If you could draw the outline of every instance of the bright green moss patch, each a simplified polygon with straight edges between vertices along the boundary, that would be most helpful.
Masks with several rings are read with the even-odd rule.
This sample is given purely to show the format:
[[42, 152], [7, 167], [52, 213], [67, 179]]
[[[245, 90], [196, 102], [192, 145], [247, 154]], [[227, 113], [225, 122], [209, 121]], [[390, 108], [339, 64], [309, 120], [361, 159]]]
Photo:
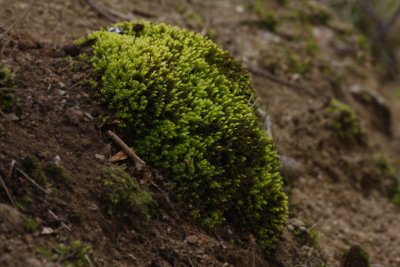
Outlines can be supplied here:
[[169, 187], [182, 202], [187, 203], [193, 217], [209, 228], [228, 221], [243, 231], [254, 233], [263, 248], [269, 249], [277, 242], [287, 215], [286, 197], [282, 191], [282, 182], [279, 173], [279, 159], [270, 139], [266, 137], [255, 116], [254, 95], [250, 78], [239, 62], [212, 41], [197, 34], [171, 26], [143, 22], [115, 24], [124, 32], [120, 34], [104, 31], [95, 32], [79, 43], [94, 39], [91, 63], [95, 77], [100, 81], [99, 95], [106, 106], [120, 123], [121, 130], [131, 137], [131, 143], [142, 158], [151, 165], [165, 171], [170, 179]]
[[355, 113], [351, 108], [351, 107], [344, 103], [336, 99], [332, 99], [328, 108], [328, 112], [332, 115], [332, 119], [330, 125], [335, 131], [339, 138], [343, 140], [348, 140], [352, 138], [357, 137], [361, 135], [361, 129], [360, 129], [357, 117]]
[[139, 186], [125, 170], [121, 167], [111, 167], [103, 169], [102, 176], [97, 179], [101, 185], [101, 191], [98, 195], [98, 199], [105, 209], [108, 215], [114, 218], [125, 220], [129, 220], [131, 215], [135, 215], [137, 220], [137, 215], [139, 215], [145, 219], [149, 218], [155, 205], [155, 202], [147, 191]]

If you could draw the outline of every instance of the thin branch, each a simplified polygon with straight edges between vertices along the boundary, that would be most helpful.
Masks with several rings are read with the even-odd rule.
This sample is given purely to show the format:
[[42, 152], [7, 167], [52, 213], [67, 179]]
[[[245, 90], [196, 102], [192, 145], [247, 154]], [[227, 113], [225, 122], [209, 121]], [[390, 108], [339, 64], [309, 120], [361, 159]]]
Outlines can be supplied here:
[[96, 1], [92, 0], [86, 0], [86, 2], [96, 13], [113, 23], [116, 23], [117, 21], [115, 17], [109, 12], [105, 10], [96, 3]]
[[278, 77], [266, 71], [250, 67], [247, 67], [249, 71], [256, 75], [261, 76], [270, 80], [271, 81], [285, 86], [294, 88], [302, 91], [307, 94], [311, 96], [314, 96], [314, 94], [313, 94], [306, 89], [306, 88], [299, 84], [293, 83], [291, 82]]
[[15, 169], [21, 174], [30, 182], [41, 191], [45, 193], [45, 194], [49, 194], [49, 192], [40, 185], [30, 177], [22, 170], [18, 168]]
[[384, 25], [383, 28], [385, 32], [388, 32], [392, 27], [400, 16], [400, 4], [399, 4], [395, 12], [394, 13], [388, 20]]
[[130, 149], [128, 145], [114, 133], [111, 131], [107, 131], [106, 134], [123, 150], [127, 156], [131, 158], [134, 162], [139, 164], [143, 166], [146, 166], [146, 163]]
[[17, 209], [17, 207], [15, 201], [12, 196], [6, 184], [1, 175], [0, 176], [0, 183], [1, 185], [4, 189], [6, 193], [8, 198], [9, 198], [10, 202], [13, 206], [13, 207]]
[[[25, 19], [28, 14], [32, 8], [36, 1], [37, 0], [31, 0], [28, 7], [26, 9], [24, 13], [8, 28], [0, 37], [0, 42], [2, 38], [8, 34]], [[0, 54], [3, 54], [5, 48], [8, 44], [11, 41], [9, 40], [5, 42], [0, 52]]]

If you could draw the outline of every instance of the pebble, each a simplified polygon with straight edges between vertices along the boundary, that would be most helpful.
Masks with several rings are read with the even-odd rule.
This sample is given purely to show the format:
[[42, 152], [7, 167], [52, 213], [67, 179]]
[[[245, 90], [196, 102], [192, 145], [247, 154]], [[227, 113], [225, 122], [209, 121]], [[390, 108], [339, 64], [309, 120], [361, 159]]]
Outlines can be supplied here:
[[190, 235], [192, 236], [188, 236], [186, 237], [186, 241], [189, 245], [193, 245], [197, 244], [198, 240], [198, 237], [194, 235]]

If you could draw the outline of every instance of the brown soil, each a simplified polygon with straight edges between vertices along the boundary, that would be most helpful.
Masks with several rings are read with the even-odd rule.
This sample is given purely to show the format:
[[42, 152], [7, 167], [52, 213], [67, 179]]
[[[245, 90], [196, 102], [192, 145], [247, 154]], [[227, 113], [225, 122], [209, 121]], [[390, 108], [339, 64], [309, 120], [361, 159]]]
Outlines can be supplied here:
[[[111, 22], [99, 14], [83, 0], [34, 1], [33, 7], [23, 0], [0, 1], [0, 59], [15, 73], [17, 103], [13, 111], [0, 113], [0, 173], [14, 198], [25, 205], [17, 211], [10, 207], [7, 195], [0, 190], [0, 209], [0, 266], [59, 266], [65, 263], [55, 247], [78, 239], [92, 247], [90, 260], [94, 266], [340, 266], [344, 254], [352, 245], [358, 245], [368, 252], [372, 263], [378, 266], [400, 266], [400, 208], [392, 203], [391, 198], [396, 181], [394, 176], [379, 169], [375, 155], [382, 152], [395, 167], [400, 165], [400, 101], [394, 97], [395, 84], [385, 85], [380, 84], [368, 53], [357, 44], [357, 34], [334, 18], [327, 24], [293, 19], [296, 14], [308, 15], [312, 11], [301, 1], [294, 1], [286, 7], [270, 2], [267, 7], [277, 15], [279, 25], [274, 34], [258, 25], [256, 12], [248, 8], [248, 1], [197, 1], [189, 0], [169, 1], [163, 0], [139, 1], [117, 0], [97, 2], [106, 10], [112, 10], [121, 15], [163, 21], [196, 31], [215, 30], [217, 42], [253, 69], [270, 73], [277, 81], [253, 71], [253, 81], [259, 97], [260, 108], [267, 103], [272, 123], [273, 138], [280, 153], [295, 162], [294, 166], [285, 162], [287, 187], [290, 203], [290, 216], [280, 246], [274, 255], [265, 255], [257, 248], [252, 237], [239, 235], [226, 228], [209, 232], [196, 225], [180, 211], [181, 204], [169, 201], [164, 191], [152, 185], [160, 175], [153, 169], [149, 181], [148, 172], [138, 171], [126, 161], [135, 178], [152, 192], [160, 207], [160, 218], [129, 224], [110, 219], [96, 201], [99, 189], [94, 179], [108, 163], [106, 159], [118, 149], [105, 136], [98, 119], [98, 105], [89, 88], [81, 82], [88, 78], [75, 58], [65, 56], [65, 48], [71, 46], [73, 40]], [[55, 183], [46, 194], [28, 181], [17, 169], [25, 155], [35, 155], [44, 164], [57, 161], [66, 171], [68, 183]], [[363, 133], [360, 137], [342, 141], [329, 125], [331, 118], [327, 108], [332, 97], [349, 104], [356, 112]], [[292, 234], [298, 226], [319, 231], [320, 244], [304, 244]], [[26, 218], [31, 218], [39, 224], [37, 231], [27, 231]], [[304, 72], [297, 59], [289, 58], [294, 54], [301, 55], [308, 65]], [[307, 51], [311, 40], [320, 48], [315, 52]], [[363, 96], [372, 92], [372, 101], [365, 102]], [[302, 86], [284, 86], [283, 81]], [[24, 203], [24, 196], [30, 196], [31, 202]], [[21, 21], [21, 16], [28, 7], [29, 11]], [[50, 256], [45, 256], [43, 250], [51, 251]], [[360, 93], [353, 90], [357, 86], [362, 89]]]

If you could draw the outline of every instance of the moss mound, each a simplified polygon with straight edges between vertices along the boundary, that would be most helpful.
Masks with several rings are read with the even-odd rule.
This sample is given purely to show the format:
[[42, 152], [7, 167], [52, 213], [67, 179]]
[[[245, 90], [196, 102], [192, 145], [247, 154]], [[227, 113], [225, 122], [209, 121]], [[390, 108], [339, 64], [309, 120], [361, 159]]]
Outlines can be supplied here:
[[134, 23], [130, 22], [113, 25], [112, 31], [100, 30], [79, 41], [81, 43], [92, 42], [93, 53], [91, 61], [95, 76], [100, 82], [99, 92], [101, 99], [114, 114], [122, 129], [132, 137], [132, 143], [140, 156], [153, 166], [162, 169], [169, 175], [171, 189], [180, 199], [189, 205], [192, 215], [206, 226], [211, 228], [226, 221], [230, 222], [243, 231], [255, 233], [262, 248], [270, 248], [277, 242], [287, 215], [286, 197], [282, 191], [282, 184], [279, 172], [279, 161], [270, 139], [266, 137], [255, 117], [254, 96], [250, 77], [238, 62], [212, 41], [197, 34], [171, 26], [146, 22]]

